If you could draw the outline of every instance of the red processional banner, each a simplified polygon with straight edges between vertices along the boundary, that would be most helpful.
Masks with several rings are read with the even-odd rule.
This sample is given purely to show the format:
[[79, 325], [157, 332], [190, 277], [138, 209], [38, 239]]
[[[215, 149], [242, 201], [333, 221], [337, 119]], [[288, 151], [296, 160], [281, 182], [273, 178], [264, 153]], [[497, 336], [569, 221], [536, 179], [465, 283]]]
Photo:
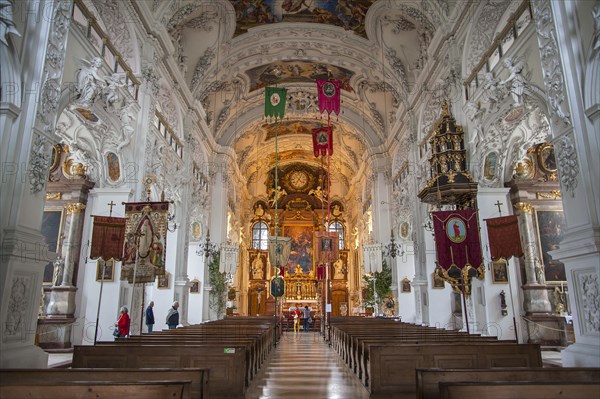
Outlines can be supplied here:
[[313, 234], [314, 251], [315, 257], [314, 259], [316, 264], [332, 264], [339, 259], [339, 238], [337, 232], [328, 232], [318, 231]]
[[485, 220], [487, 227], [491, 258], [495, 260], [502, 258], [506, 258], [507, 259], [513, 256], [519, 257], [523, 256], [523, 252], [521, 242], [517, 216], [515, 215], [508, 216], [500, 217]]
[[94, 216], [93, 228], [90, 252], [90, 258], [94, 260], [100, 258], [106, 260], [113, 259], [117, 261], [122, 260], [124, 239], [125, 235], [126, 219], [118, 217]]
[[445, 211], [432, 212], [432, 217], [434, 224], [434, 230], [438, 263], [445, 271], [454, 266], [461, 270], [466, 267], [479, 268], [483, 263], [478, 226], [477, 213], [472, 209], [465, 210]]
[[332, 127], [330, 126], [321, 127], [312, 129], [313, 148], [315, 157], [324, 156], [333, 154], [333, 144]]
[[342, 83], [338, 80], [317, 80], [318, 97], [319, 113], [327, 112], [329, 115], [332, 112], [339, 116], [341, 99], [341, 92], [340, 92]]

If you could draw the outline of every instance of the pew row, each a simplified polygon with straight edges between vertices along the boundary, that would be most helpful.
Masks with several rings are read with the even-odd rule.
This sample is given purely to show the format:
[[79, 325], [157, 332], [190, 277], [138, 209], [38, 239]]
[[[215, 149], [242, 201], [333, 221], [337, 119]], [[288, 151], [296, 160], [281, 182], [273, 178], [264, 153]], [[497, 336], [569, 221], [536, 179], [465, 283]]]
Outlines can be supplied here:
[[456, 383], [460, 382], [479, 383], [504, 381], [527, 382], [552, 382], [559, 383], [566, 382], [589, 383], [596, 383], [600, 388], [600, 368], [497, 368], [493, 369], [416, 369], [417, 399], [440, 399], [439, 383]]
[[516, 399], [594, 399], [600, 397], [600, 385], [592, 383], [562, 382], [520, 382], [505, 381], [501, 382], [475, 382], [453, 383], [440, 383], [440, 394], [442, 399], [505, 399], [507, 398]]
[[44, 385], [13, 385], [3, 386], [0, 392], [0, 399], [111, 399], [116, 398], [139, 399], [186, 399], [190, 398], [189, 386], [191, 381], [164, 381], [132, 382], [72, 381], [60, 383], [48, 383]]
[[175, 342], [171, 344], [159, 345], [128, 345], [74, 346], [73, 368], [197, 368], [210, 369], [208, 392], [209, 398], [243, 398], [246, 388], [248, 350], [245, 346], [229, 347], [213, 345], [181, 345]]
[[[42, 385], [46, 386], [55, 385], [67, 385], [73, 382], [85, 381], [93, 384], [98, 382], [107, 383], [158, 382], [167, 381], [189, 381], [189, 395], [184, 397], [195, 399], [204, 399], [209, 398], [207, 394], [209, 374], [209, 370], [197, 368], [175, 369], [85, 369], [6, 369], [0, 370], [0, 387], [1, 397], [4, 399], [5, 388], [12, 386], [26, 386]], [[129, 399], [129, 396], [123, 396], [119, 394], [112, 397], [125, 397]], [[20, 398], [30, 397], [24, 394]], [[183, 390], [186, 396], [187, 390]], [[59, 394], [58, 398], [63, 398]]]
[[409, 393], [414, 395], [416, 391], [416, 368], [483, 368], [506, 367], [542, 367], [542, 360], [539, 344], [475, 343], [431, 343], [415, 345], [411, 344], [403, 344], [391, 345], [379, 344], [370, 346], [370, 358], [367, 364], [367, 372], [371, 382], [367, 387], [371, 393]]

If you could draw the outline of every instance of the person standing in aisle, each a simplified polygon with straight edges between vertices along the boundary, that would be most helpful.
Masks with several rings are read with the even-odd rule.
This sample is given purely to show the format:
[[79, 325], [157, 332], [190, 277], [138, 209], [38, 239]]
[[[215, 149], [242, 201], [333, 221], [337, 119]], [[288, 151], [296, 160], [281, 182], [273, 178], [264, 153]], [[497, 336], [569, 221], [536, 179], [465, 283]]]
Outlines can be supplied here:
[[145, 315], [146, 320], [145, 321], [147, 328], [148, 333], [152, 333], [153, 329], [153, 325], [155, 324], [154, 314], [153, 311], [154, 303], [155, 302], [151, 301], [146, 309], [145, 314]]
[[179, 316], [178, 309], [179, 305], [178, 301], [174, 301], [172, 306], [169, 310], [166, 319], [166, 325], [167, 323], [169, 329], [175, 329], [179, 323]]

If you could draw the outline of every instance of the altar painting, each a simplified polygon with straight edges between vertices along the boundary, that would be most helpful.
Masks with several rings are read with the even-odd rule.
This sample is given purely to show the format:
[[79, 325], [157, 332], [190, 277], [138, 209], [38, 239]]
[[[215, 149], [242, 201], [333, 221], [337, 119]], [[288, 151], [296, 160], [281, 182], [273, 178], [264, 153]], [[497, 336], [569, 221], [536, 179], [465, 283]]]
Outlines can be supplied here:
[[566, 281], [566, 276], [564, 264], [557, 260], [553, 259], [549, 252], [560, 248], [560, 243], [563, 238], [563, 232], [565, 228], [565, 224], [563, 211], [557, 210], [536, 210], [536, 218], [538, 233], [538, 239], [541, 256], [545, 271], [545, 277], [546, 281]]
[[284, 237], [292, 237], [291, 246], [291, 253], [285, 270], [290, 274], [294, 274], [298, 264], [302, 270], [303, 274], [307, 274], [313, 269], [312, 245], [313, 227], [310, 225], [303, 225], [295, 226], [284, 226]]

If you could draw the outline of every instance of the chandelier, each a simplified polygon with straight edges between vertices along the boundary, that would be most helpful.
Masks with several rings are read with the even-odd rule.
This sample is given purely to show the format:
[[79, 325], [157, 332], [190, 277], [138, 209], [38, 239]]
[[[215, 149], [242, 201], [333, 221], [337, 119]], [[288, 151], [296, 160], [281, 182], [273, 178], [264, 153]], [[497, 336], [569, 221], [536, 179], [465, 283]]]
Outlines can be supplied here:
[[396, 258], [396, 257], [399, 253], [401, 257], [404, 253], [401, 244], [396, 243], [393, 230], [391, 232], [391, 236], [390, 243], [384, 246], [384, 256], [391, 256], [392, 258]]
[[204, 243], [199, 244], [199, 249], [195, 251], [198, 256], [204, 256], [207, 258], [213, 255], [217, 252], [217, 246], [213, 243], [210, 240], [210, 234], [208, 230], [207, 233], [206, 238]]

